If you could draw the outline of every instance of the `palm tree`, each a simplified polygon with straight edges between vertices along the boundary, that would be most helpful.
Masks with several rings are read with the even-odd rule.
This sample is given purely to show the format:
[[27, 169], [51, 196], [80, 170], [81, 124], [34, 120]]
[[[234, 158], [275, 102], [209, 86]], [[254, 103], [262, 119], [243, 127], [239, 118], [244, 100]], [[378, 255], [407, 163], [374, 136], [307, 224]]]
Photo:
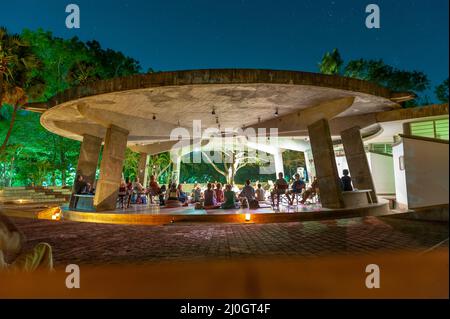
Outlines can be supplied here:
[[17, 35], [10, 35], [5, 28], [0, 28], [0, 110], [4, 103], [12, 106], [13, 110], [8, 131], [0, 148], [0, 153], [5, 150], [13, 128], [18, 110], [29, 101], [30, 98], [36, 98], [43, 93], [44, 85], [43, 81], [36, 75], [37, 71], [40, 66], [40, 62], [33, 52], [31, 46]]

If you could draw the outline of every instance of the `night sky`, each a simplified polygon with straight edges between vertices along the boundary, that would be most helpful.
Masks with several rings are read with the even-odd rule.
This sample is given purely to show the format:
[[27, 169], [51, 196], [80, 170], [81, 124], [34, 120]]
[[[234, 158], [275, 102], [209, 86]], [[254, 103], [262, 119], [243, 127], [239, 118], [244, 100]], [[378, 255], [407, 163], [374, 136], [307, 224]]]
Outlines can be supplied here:
[[[448, 77], [448, 55], [449, 39], [448, 0], [326, 0], [278, 0], [274, 1], [258, 0], [186, 0], [182, 1], [162, 0], [121, 1], [107, 0], [21, 0], [2, 2], [0, 14], [0, 25], [6, 26], [10, 31], [19, 32], [24, 28], [35, 29], [41, 27], [65, 38], [76, 36], [83, 40], [96, 39], [105, 47], [118, 50], [140, 61], [144, 71], [150, 67], [160, 71], [205, 68], [264, 68], [298, 70], [318, 72], [317, 65], [324, 52], [337, 47], [345, 61], [357, 58], [382, 58], [386, 63], [409, 70], [415, 69], [427, 73], [434, 87]], [[365, 6], [371, 3], [379, 4], [381, 11], [381, 29], [366, 29], [365, 24]], [[81, 11], [81, 28], [68, 30], [65, 26], [65, 7], [70, 3], [79, 4]]]

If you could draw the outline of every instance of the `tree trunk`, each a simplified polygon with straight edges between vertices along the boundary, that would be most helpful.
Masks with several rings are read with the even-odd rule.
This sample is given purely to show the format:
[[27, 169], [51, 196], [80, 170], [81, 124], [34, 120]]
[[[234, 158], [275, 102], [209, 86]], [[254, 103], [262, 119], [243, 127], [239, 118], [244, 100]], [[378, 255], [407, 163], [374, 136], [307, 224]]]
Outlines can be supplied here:
[[15, 105], [13, 111], [9, 128], [2, 145], [0, 148], [0, 153], [2, 153], [6, 148], [8, 142], [11, 135], [12, 131], [15, 121], [18, 109], [18, 105]]

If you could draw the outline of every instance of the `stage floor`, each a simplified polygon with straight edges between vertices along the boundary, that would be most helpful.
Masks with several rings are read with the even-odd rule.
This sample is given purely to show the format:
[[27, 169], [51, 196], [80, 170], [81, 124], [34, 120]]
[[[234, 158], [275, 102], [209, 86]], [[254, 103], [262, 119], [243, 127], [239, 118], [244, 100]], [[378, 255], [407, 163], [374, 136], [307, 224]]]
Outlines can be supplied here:
[[[129, 208], [119, 208], [112, 210], [101, 212], [97, 212], [95, 213], [118, 214], [136, 214], [159, 215], [213, 215], [236, 214], [244, 214], [249, 213], [256, 214], [279, 213], [307, 212], [322, 211], [320, 210], [326, 211], [330, 209], [322, 208], [320, 204], [300, 205], [286, 206], [280, 205], [279, 209], [275, 209], [268, 203], [261, 203], [260, 208], [256, 209], [241, 208], [237, 209], [195, 209], [193, 203], [186, 207], [161, 207], [155, 204], [139, 205], [133, 205]], [[63, 211], [70, 211], [67, 205], [62, 207]], [[75, 210], [88, 213], [93, 211], [87, 211]]]
[[[274, 209], [268, 204], [263, 204], [257, 209], [195, 209], [194, 204], [187, 207], [167, 208], [156, 205], [133, 205], [127, 209], [117, 209], [103, 212], [69, 210], [67, 205], [61, 207], [62, 219], [80, 222], [120, 224], [162, 225], [183, 222], [194, 223], [198, 222], [219, 223], [262, 223], [293, 222], [344, 218], [370, 216], [379, 216], [393, 214], [389, 209], [387, 200], [379, 203], [358, 207], [339, 209], [327, 209], [314, 204], [294, 206], [280, 206], [279, 210]], [[11, 207], [1, 206], [0, 211], [12, 217], [25, 217], [39, 219], [51, 219], [41, 212], [47, 210], [45, 206], [38, 207], [36, 206], [30, 207], [15, 205]]]

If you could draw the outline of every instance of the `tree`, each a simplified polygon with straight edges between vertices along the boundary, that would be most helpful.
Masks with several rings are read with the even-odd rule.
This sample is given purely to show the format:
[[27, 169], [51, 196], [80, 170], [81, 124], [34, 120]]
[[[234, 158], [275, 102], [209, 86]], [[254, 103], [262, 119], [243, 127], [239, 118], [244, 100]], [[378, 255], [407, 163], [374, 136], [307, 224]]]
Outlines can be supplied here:
[[0, 85], [1, 89], [0, 98], [0, 107], [5, 103], [13, 106], [13, 110], [8, 131], [7, 131], [0, 149], [0, 154], [5, 150], [15, 122], [18, 110], [31, 99], [39, 97], [43, 93], [44, 87], [44, 82], [36, 73], [40, 66], [40, 62], [33, 52], [31, 47], [28, 42], [23, 39], [18, 35], [10, 35], [5, 28], [0, 28]]
[[392, 66], [385, 64], [383, 60], [370, 60], [361, 59], [357, 60], [353, 60], [349, 61], [344, 70], [344, 75], [350, 77], [368, 81], [388, 88], [394, 91], [412, 91], [416, 93], [425, 91], [429, 86], [429, 81], [427, 75], [419, 71], [411, 71], [401, 70]]
[[150, 175], [154, 175], [157, 180], [163, 183], [168, 183], [171, 178], [172, 173], [173, 163], [170, 157], [170, 153], [167, 152], [159, 154], [151, 155], [150, 154], [148, 166], [150, 170]]
[[[46, 101], [57, 94], [71, 87], [84, 84], [94, 80], [133, 74], [139, 72], [140, 67], [137, 61], [113, 50], [101, 48], [99, 44], [95, 45], [89, 45], [75, 37], [71, 39], [64, 39], [55, 37], [49, 32], [40, 29], [36, 31], [24, 30], [19, 38], [27, 46], [12, 47], [18, 39], [5, 41], [7, 35], [10, 40], [13, 36], [5, 32], [0, 41], [2, 46], [1, 55], [3, 78], [9, 80], [2, 82], [2, 97], [6, 86], [9, 102], [19, 99], [21, 93], [26, 93], [28, 100], [31, 96], [30, 89], [39, 87], [11, 85], [9, 73], [5, 73], [5, 64], [11, 72], [16, 66], [6, 61], [12, 61], [4, 57], [11, 55], [4, 53], [31, 49], [39, 63], [38, 68], [24, 69], [28, 72], [15, 72], [19, 77], [15, 76], [14, 81], [19, 81], [23, 74], [28, 75], [24, 78], [30, 79], [28, 71], [31, 71], [31, 79], [41, 79], [41, 84], [45, 83], [43, 94], [33, 97], [33, 101]], [[0, 183], [15, 186], [23, 186], [42, 183], [57, 185], [70, 184], [75, 174], [79, 151], [79, 142], [55, 135], [45, 130], [40, 124], [39, 115], [21, 109], [24, 100], [14, 109], [14, 104], [0, 103], [3, 107], [0, 111], [0, 136], [9, 136], [5, 149], [5, 155], [1, 154], [0, 177]], [[39, 164], [41, 177], [33, 176], [33, 172]], [[10, 43], [11, 51], [3, 50], [6, 42]], [[23, 92], [14, 88], [17, 87], [23, 89]], [[10, 125], [13, 118], [14, 128]], [[17, 147], [17, 151], [12, 151], [13, 147]], [[45, 162], [50, 163], [49, 167]]]
[[449, 80], [447, 77], [447, 79], [443, 81], [440, 85], [436, 86], [435, 90], [435, 94], [439, 102], [444, 103], [448, 103], [449, 101]]
[[323, 57], [320, 64], [319, 65], [320, 73], [334, 75], [340, 74], [340, 71], [343, 64], [343, 61], [337, 48], [336, 48], [330, 53], [331, 52], [326, 52]]
[[231, 148], [224, 148], [221, 153], [222, 155], [222, 161], [223, 169], [217, 164], [204, 152], [202, 152], [204, 157], [213, 167], [218, 173], [225, 177], [227, 184], [234, 184], [236, 175], [239, 170], [244, 167], [250, 164], [261, 164], [262, 160], [256, 156], [252, 156], [246, 151], [242, 151]]

